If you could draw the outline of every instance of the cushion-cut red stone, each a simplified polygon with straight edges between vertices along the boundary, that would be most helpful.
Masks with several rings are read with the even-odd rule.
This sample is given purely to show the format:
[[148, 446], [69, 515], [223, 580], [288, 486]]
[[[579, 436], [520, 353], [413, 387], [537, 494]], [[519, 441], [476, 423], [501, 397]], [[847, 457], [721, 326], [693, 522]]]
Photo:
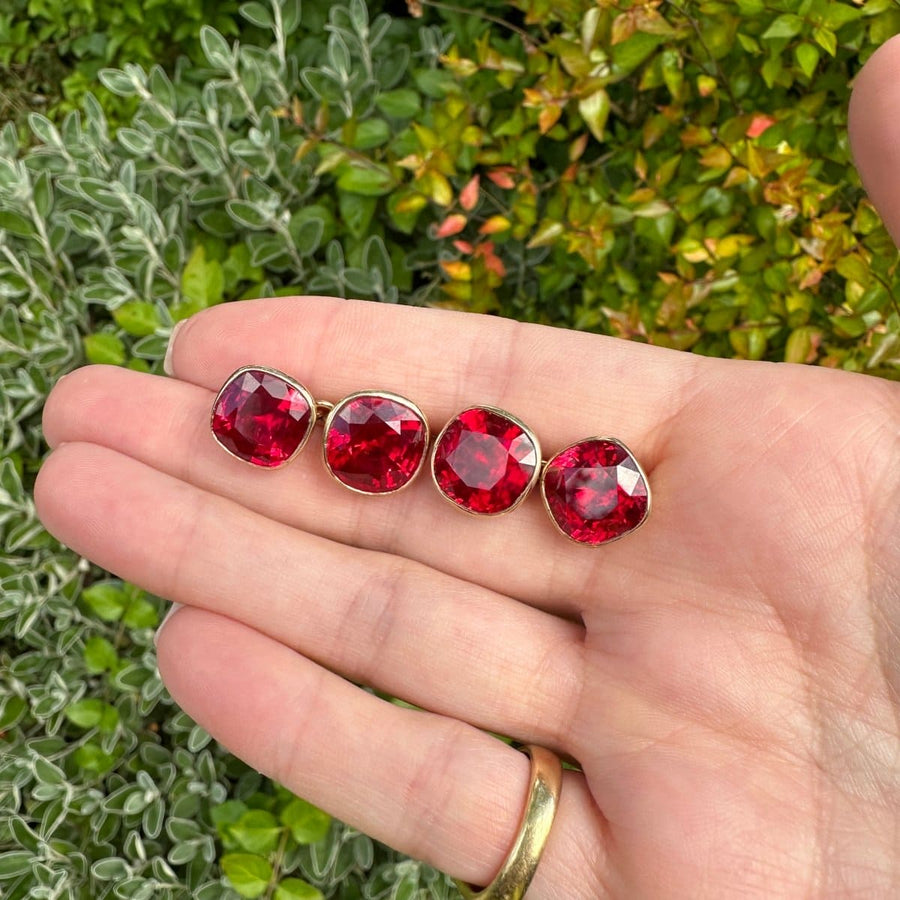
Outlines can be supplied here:
[[276, 373], [260, 369], [248, 368], [235, 372], [219, 393], [214, 405], [211, 424], [213, 435], [223, 448], [238, 458], [262, 467], [272, 468], [281, 465], [301, 448], [314, 424], [311, 407], [312, 399], [305, 390]]
[[558, 453], [547, 464], [542, 481], [542, 491], [551, 516], [564, 534], [581, 543], [597, 545], [619, 538], [641, 524], [648, 512], [649, 494], [647, 483], [636, 461], [627, 449], [615, 440], [592, 438], [575, 444]]
[[536, 439], [522, 425], [499, 411], [475, 406], [460, 413], [446, 427], [436, 444], [432, 461], [433, 473], [437, 486], [446, 497], [467, 511], [480, 514], [496, 514], [509, 510], [522, 500], [535, 481], [540, 462], [540, 452]]
[[330, 415], [325, 436], [325, 460], [330, 470], [341, 483], [355, 490], [371, 494], [394, 492], [405, 486], [417, 473], [423, 460], [428, 440], [428, 430], [423, 416], [411, 403], [400, 398], [375, 394], [359, 394], [350, 397], [338, 404]]

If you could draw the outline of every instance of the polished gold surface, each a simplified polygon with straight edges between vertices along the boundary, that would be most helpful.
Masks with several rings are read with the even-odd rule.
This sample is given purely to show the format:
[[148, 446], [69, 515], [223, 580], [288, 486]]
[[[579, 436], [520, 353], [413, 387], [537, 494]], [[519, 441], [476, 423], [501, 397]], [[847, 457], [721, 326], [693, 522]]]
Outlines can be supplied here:
[[531, 758], [531, 786], [517, 836], [510, 852], [497, 875], [487, 887], [478, 889], [458, 881], [456, 883], [464, 900], [522, 900], [534, 876], [553, 823], [559, 799], [562, 775], [561, 761], [555, 754], [544, 748], [530, 745], [522, 748]]

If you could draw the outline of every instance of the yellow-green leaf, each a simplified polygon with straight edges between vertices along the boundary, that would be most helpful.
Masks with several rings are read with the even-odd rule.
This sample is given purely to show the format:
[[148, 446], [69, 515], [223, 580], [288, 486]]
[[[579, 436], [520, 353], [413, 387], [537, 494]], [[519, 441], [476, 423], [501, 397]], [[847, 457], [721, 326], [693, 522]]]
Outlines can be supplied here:
[[595, 138], [602, 142], [604, 138], [604, 131], [610, 110], [610, 101], [607, 92], [602, 88], [579, 100], [579, 111]]

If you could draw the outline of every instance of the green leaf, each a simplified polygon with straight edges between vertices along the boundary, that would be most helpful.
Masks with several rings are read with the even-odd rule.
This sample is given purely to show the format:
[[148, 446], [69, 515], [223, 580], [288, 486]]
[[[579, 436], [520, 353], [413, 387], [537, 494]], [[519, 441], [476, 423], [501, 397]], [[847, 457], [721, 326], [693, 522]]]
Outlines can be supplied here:
[[158, 614], [154, 605], [140, 595], [128, 602], [122, 620], [126, 626], [133, 628], [155, 628], [159, 622]]
[[800, 33], [804, 24], [804, 20], [798, 15], [791, 13], [784, 13], [773, 20], [762, 36], [763, 39], [789, 39]]
[[86, 666], [89, 672], [93, 674], [98, 674], [102, 672], [112, 670], [118, 664], [118, 655], [112, 643], [98, 635], [93, 635], [86, 640], [83, 654]]
[[105, 751], [97, 744], [93, 742], [89, 742], [77, 748], [73, 755], [74, 762], [82, 769], [98, 774], [102, 774], [110, 770], [115, 762], [115, 757]]
[[306, 801], [296, 797], [282, 811], [280, 815], [281, 821], [291, 829], [292, 835], [297, 842], [303, 844], [315, 843], [321, 840], [327, 835], [331, 822], [331, 818], [328, 814]]
[[128, 877], [131, 873], [129, 867], [124, 859], [117, 857], [106, 857], [108, 858], [98, 860], [92, 865], [91, 870], [95, 878], [102, 881], [119, 881]]
[[413, 117], [419, 114], [422, 109], [418, 93], [412, 89], [402, 88], [380, 94], [375, 101], [379, 110], [390, 117], [403, 119]]
[[56, 765], [48, 760], [41, 757], [34, 758], [34, 771], [36, 779], [43, 784], [56, 785], [65, 783], [66, 779], [65, 773]]
[[124, 345], [120, 339], [114, 335], [107, 333], [100, 333], [84, 336], [83, 341], [85, 355], [89, 363], [97, 364], [121, 365], [125, 362], [126, 354]]
[[6, 880], [26, 873], [28, 872], [35, 858], [31, 853], [23, 851], [11, 851], [0, 853], [0, 879]]
[[129, 301], [115, 309], [112, 314], [116, 323], [128, 333], [135, 336], [146, 336], [154, 333], [162, 325], [157, 305], [144, 301]]
[[395, 182], [391, 174], [385, 167], [376, 164], [365, 166], [351, 163], [342, 165], [338, 175], [337, 185], [340, 190], [364, 196], [376, 197], [390, 193], [395, 186]]
[[223, 300], [225, 280], [222, 264], [214, 259], [207, 260], [206, 249], [202, 244], [198, 244], [194, 249], [182, 273], [181, 282], [182, 293], [186, 299], [202, 308], [219, 303]]
[[250, 252], [246, 244], [241, 243], [230, 246], [227, 258], [222, 265], [226, 292], [233, 292], [242, 281], [260, 281], [263, 277], [263, 269], [251, 265]]
[[239, 13], [254, 25], [261, 28], [272, 28], [274, 23], [271, 12], [260, 2], [249, 2], [243, 4], [240, 8]]
[[763, 78], [768, 88], [772, 88], [783, 70], [781, 59], [780, 55], [773, 55], [766, 59], [760, 70]]
[[384, 119], [372, 118], [358, 124], [352, 142], [352, 147], [357, 150], [368, 150], [382, 146], [390, 139], [391, 133], [390, 127]]
[[161, 831], [165, 815], [165, 802], [161, 797], [157, 797], [150, 803], [144, 811], [142, 818], [142, 826], [146, 835], [151, 838], [157, 838]]
[[11, 210], [4, 210], [0, 212], [0, 230], [5, 230], [22, 237], [29, 237], [33, 236], [37, 233], [37, 229], [32, 221], [19, 213]]
[[82, 590], [82, 599], [97, 616], [103, 620], [111, 622], [119, 620], [126, 605], [126, 597], [121, 587], [108, 583], [99, 583]]
[[229, 833], [239, 844], [243, 849], [251, 853], [266, 854], [274, 850], [277, 845], [283, 829], [272, 814], [264, 810], [250, 810], [242, 815], [239, 821], [229, 828]]
[[257, 855], [242, 853], [226, 854], [221, 859], [221, 867], [232, 886], [242, 897], [253, 898], [259, 897], [266, 889], [273, 875], [273, 870], [268, 861]]
[[284, 878], [275, 889], [274, 900], [324, 900], [324, 896], [317, 888], [302, 880], [295, 878]]
[[189, 151], [194, 159], [207, 174], [214, 176], [219, 175], [224, 169], [224, 164], [215, 146], [209, 141], [195, 135], [187, 135], [187, 144]]
[[413, 75], [416, 85], [422, 93], [433, 99], [441, 99], [449, 93], [457, 90], [455, 78], [449, 71], [442, 69], [417, 69]]
[[102, 85], [114, 94], [121, 97], [133, 97], [137, 92], [137, 88], [132, 78], [120, 69], [105, 68], [100, 70], [97, 77], [98, 77]]
[[223, 803], [213, 806], [210, 811], [211, 818], [215, 826], [222, 832], [228, 826], [236, 824], [247, 810], [246, 804], [238, 800], [228, 800]]
[[322, 232], [319, 238], [318, 246], [329, 243], [338, 234], [338, 226], [333, 210], [322, 204], [304, 205], [304, 206], [292, 215], [288, 228], [292, 236], [296, 238], [295, 232], [299, 231], [306, 222], [313, 221], [321, 224]]
[[263, 229], [269, 227], [271, 218], [257, 205], [243, 200], [229, 200], [226, 204], [226, 211], [236, 223], [250, 229]]
[[859, 18], [863, 13], [863, 9], [854, 7], [844, 3], [830, 2], [826, 6], [824, 18], [824, 25], [828, 28], [837, 31], [846, 24]]
[[69, 705], [65, 709], [65, 716], [74, 724], [85, 729], [97, 727], [102, 731], [108, 733], [114, 731], [119, 719], [118, 711], [111, 705], [99, 699], [93, 698], [88, 698]]
[[324, 231], [323, 221], [307, 218], [296, 223], [293, 217], [288, 227], [291, 239], [297, 252], [303, 257], [312, 255], [318, 248], [321, 242]]
[[795, 55], [801, 70], [808, 78], [811, 78], [817, 67], [820, 56], [819, 50], [815, 45], [808, 43], [802, 43], [795, 48]]
[[34, 203], [39, 215], [45, 219], [49, 216], [53, 206], [53, 191], [51, 181], [50, 173], [46, 171], [40, 174], [34, 182], [33, 193]]
[[835, 56], [837, 49], [837, 39], [834, 32], [826, 28], [816, 27], [813, 32], [813, 37], [817, 44], [823, 48], [830, 56]]
[[23, 698], [16, 696], [9, 696], [0, 708], [0, 729], [5, 731], [11, 729], [23, 716], [28, 707], [27, 703]]
[[373, 197], [366, 197], [355, 194], [341, 192], [338, 196], [339, 213], [342, 221], [352, 236], [360, 239], [366, 235], [377, 207], [377, 199]]
[[233, 64], [231, 49], [222, 35], [215, 28], [205, 24], [200, 30], [200, 40], [203, 51], [210, 65], [219, 69], [230, 70]]
[[632, 71], [645, 60], [664, 40], [663, 36], [638, 31], [626, 40], [612, 47], [612, 59], [620, 74], [626, 74]]
[[595, 138], [601, 143], [604, 139], [604, 130], [610, 110], [610, 99], [605, 89], [600, 89], [581, 99], [578, 105], [579, 111]]

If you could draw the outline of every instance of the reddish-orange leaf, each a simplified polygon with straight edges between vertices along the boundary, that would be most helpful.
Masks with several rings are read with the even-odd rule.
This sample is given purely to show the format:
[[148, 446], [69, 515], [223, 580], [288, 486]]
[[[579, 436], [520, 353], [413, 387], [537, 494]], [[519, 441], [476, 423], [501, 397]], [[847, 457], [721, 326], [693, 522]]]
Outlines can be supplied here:
[[479, 195], [480, 176], [475, 174], [462, 190], [459, 196], [459, 201], [461, 206], [465, 211], [469, 211], [473, 210], [477, 203]]
[[452, 245], [460, 252], [468, 254], [472, 253], [474, 249], [472, 244], [470, 242], [463, 240], [455, 240]]
[[438, 239], [449, 237], [460, 233], [465, 227], [467, 223], [467, 217], [461, 214], [452, 214], [446, 218], [436, 230], [435, 235]]
[[775, 120], [767, 115], [761, 114], [756, 114], [752, 119], [745, 133], [747, 137], [754, 139], [760, 136], [770, 127], [775, 124]]
[[504, 189], [513, 189], [515, 186], [515, 182], [511, 176], [516, 170], [511, 166], [502, 166], [493, 169], [487, 173], [489, 179], [497, 186]]
[[817, 285], [821, 282], [824, 272], [819, 268], [813, 268], [804, 276], [798, 286], [801, 291]]
[[487, 270], [496, 274], [503, 279], [506, 275], [507, 271], [503, 262], [499, 257], [492, 253], [484, 256], [484, 262]]

